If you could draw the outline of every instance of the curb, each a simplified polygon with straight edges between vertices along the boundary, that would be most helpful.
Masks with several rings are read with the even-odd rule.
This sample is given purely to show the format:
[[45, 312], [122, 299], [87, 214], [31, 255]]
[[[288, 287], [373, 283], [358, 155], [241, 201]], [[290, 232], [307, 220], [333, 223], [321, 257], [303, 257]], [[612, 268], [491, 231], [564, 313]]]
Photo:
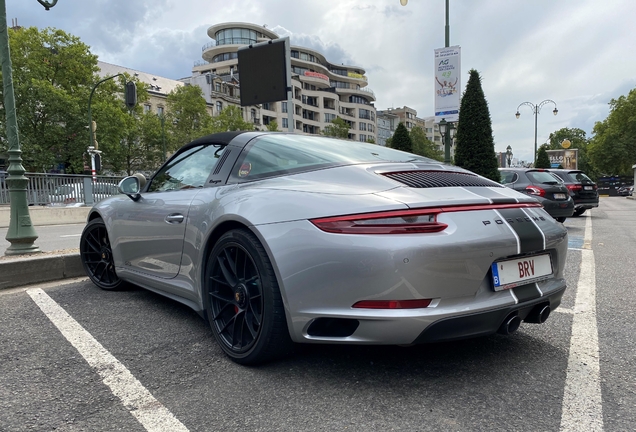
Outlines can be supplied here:
[[69, 278], [87, 276], [81, 262], [79, 253], [72, 253], [66, 254], [46, 256], [36, 256], [25, 258], [22, 256], [17, 259], [0, 260], [0, 290], [26, 285], [38, 283], [54, 281]]

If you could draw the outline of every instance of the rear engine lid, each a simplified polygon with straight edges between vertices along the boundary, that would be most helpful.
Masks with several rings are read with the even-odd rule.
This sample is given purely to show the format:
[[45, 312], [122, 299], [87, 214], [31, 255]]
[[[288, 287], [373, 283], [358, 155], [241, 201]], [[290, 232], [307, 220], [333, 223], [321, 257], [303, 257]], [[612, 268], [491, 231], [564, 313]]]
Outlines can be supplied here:
[[535, 199], [522, 194], [493, 181], [464, 170], [458, 168], [456, 171], [423, 169], [392, 171], [375, 171], [380, 175], [402, 185], [402, 187], [375, 194], [399, 201], [411, 207], [417, 207], [433, 205], [460, 205], [483, 204], [511, 204], [523, 202], [536, 202]]

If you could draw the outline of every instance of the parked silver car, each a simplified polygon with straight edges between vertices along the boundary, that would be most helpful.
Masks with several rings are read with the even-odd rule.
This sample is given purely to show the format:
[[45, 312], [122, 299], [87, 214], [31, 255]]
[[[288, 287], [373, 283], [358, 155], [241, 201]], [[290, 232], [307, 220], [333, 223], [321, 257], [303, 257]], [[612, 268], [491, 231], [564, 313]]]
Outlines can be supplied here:
[[231, 359], [244, 365], [263, 362], [290, 353], [295, 343], [390, 344], [404, 345], [514, 332], [522, 321], [541, 324], [559, 304], [566, 287], [563, 271], [567, 249], [567, 231], [550, 217], [535, 199], [463, 169], [377, 145], [314, 136], [257, 132], [230, 132], [203, 137], [179, 149], [146, 184], [143, 177], [129, 176], [119, 184], [120, 195], [103, 200], [92, 208], [80, 242], [82, 262], [91, 280], [102, 289], [116, 289], [129, 282], [185, 303], [207, 319], [220, 346]]

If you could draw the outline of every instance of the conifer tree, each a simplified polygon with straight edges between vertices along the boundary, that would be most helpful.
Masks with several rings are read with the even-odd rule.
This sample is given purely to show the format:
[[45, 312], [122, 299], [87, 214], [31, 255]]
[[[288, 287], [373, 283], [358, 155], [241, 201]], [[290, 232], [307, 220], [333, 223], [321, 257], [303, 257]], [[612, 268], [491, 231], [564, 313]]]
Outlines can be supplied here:
[[469, 79], [460, 104], [459, 121], [456, 136], [455, 163], [456, 165], [474, 172], [495, 181], [499, 181], [498, 162], [495, 154], [491, 120], [487, 102], [481, 84], [481, 79], [478, 72], [472, 68], [469, 72]]
[[403, 151], [413, 153], [413, 144], [410, 136], [408, 131], [402, 122], [400, 122], [397, 127], [395, 132], [391, 140], [391, 148]]
[[547, 155], [546, 145], [541, 145], [537, 153], [535, 168], [551, 168], [551, 163], [548, 154]]

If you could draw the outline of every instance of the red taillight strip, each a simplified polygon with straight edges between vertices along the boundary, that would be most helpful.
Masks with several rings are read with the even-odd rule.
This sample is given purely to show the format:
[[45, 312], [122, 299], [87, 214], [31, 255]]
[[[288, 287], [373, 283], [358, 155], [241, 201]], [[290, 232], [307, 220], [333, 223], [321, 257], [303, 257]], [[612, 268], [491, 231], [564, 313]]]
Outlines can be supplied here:
[[406, 309], [425, 308], [429, 306], [432, 300], [433, 299], [417, 299], [415, 300], [365, 300], [356, 302], [352, 307], [354, 308], [375, 309]]
[[[462, 205], [421, 209], [401, 210], [321, 218], [310, 220], [315, 226], [325, 232], [347, 234], [399, 234], [432, 233], [440, 232], [446, 229], [448, 225], [437, 221], [437, 216], [441, 213], [467, 211], [473, 211], [514, 208], [543, 207], [540, 203], [512, 203], [510, 204], [496, 204]], [[434, 221], [418, 223], [409, 223], [405, 220], [403, 224], [356, 224], [356, 221], [393, 218], [404, 218], [427, 215], [436, 217]]]

